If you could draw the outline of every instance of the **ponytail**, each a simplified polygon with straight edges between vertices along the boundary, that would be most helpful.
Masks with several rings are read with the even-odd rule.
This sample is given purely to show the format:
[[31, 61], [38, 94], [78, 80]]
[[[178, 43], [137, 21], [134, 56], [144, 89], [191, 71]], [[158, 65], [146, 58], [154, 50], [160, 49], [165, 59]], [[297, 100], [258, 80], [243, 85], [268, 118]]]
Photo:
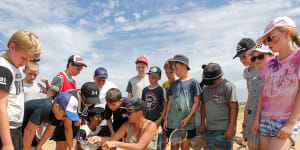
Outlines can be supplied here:
[[295, 27], [278, 27], [277, 29], [281, 32], [283, 32], [287, 30], [288, 29], [290, 29], [291, 37], [292, 41], [296, 43], [295, 44], [299, 47], [300, 47], [300, 38], [297, 31]]

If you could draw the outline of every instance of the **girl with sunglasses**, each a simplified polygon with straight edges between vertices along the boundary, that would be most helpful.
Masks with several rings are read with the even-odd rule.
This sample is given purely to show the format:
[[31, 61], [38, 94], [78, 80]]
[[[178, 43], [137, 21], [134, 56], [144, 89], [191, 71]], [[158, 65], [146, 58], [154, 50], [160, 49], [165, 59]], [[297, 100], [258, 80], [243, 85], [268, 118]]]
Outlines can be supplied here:
[[249, 96], [245, 110], [245, 124], [243, 130], [244, 128], [244, 135], [247, 140], [247, 143], [250, 150], [259, 150], [260, 138], [258, 133], [254, 135], [252, 133], [251, 129], [254, 119], [260, 95], [262, 90], [263, 90], [264, 84], [264, 80], [260, 77], [260, 73], [261, 71], [267, 63], [269, 59], [273, 56], [273, 53], [265, 47], [260, 46], [262, 45], [258, 45], [253, 49], [252, 49], [247, 52], [247, 56], [250, 57], [250, 58], [252, 62], [258, 70], [258, 73], [254, 76], [253, 76], [249, 82]]
[[[263, 43], [269, 47], [274, 53], [279, 53], [275, 57], [271, 58], [264, 67], [260, 75], [261, 78], [264, 79], [264, 86], [258, 104], [252, 129], [254, 136], [259, 130], [261, 141], [260, 149], [270, 149], [274, 150], [281, 149], [288, 149], [291, 145], [295, 144], [296, 137], [300, 128], [300, 123], [299, 119], [300, 113], [300, 90], [299, 86], [300, 78], [300, 51], [298, 47], [300, 47], [300, 42], [294, 21], [287, 17], [278, 17], [271, 21], [266, 28], [264, 33], [257, 41], [258, 45]], [[254, 60], [257, 60], [258, 56], [256, 56]]]

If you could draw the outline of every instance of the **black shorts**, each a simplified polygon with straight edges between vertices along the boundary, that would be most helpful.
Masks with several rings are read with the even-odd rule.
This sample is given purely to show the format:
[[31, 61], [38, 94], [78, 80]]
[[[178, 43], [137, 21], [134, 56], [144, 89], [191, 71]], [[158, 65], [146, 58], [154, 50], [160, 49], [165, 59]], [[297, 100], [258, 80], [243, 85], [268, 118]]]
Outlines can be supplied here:
[[[195, 137], [196, 135], [196, 129], [191, 129], [193, 130], [187, 130], [187, 139], [190, 139]], [[173, 131], [176, 129], [167, 128], [167, 137], [170, 138], [170, 135], [172, 132]]]
[[[22, 128], [17, 128], [19, 129], [10, 129], [10, 132], [12, 140], [14, 146], [14, 150], [23, 150], [23, 137]], [[2, 144], [1, 137], [0, 138], [0, 148], [2, 148]]]
[[[52, 138], [55, 141], [66, 141], [65, 133], [64, 122], [62, 121], [58, 124], [60, 125], [57, 125]], [[72, 128], [73, 134], [73, 138], [79, 138], [80, 136], [80, 126], [76, 126], [75, 127], [74, 122], [72, 122]]]
[[109, 129], [108, 126], [101, 126], [101, 129], [99, 133], [98, 132], [98, 136], [105, 137], [110, 137], [111, 134]]

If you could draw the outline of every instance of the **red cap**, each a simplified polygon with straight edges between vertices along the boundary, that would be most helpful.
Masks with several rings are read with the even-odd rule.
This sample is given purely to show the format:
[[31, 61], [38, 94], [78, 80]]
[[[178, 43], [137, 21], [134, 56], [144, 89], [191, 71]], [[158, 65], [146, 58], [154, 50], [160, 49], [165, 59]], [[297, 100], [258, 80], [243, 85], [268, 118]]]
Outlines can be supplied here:
[[146, 57], [142, 56], [141, 56], [139, 57], [138, 57], [135, 63], [146, 63], [144, 64], [148, 65], [148, 59]]

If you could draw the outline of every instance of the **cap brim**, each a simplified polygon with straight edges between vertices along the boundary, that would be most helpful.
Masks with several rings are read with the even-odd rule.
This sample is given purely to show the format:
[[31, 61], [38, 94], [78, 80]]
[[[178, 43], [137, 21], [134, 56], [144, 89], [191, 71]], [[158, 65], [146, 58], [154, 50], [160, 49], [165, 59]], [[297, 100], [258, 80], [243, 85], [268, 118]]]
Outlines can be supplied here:
[[218, 79], [212, 80], [207, 80], [203, 79], [202, 82], [204, 85], [213, 85], [217, 83]]
[[161, 77], [161, 75], [159, 73], [149, 72], [145, 74], [152, 74], [157, 77]]
[[77, 113], [74, 113], [66, 111], [65, 112], [68, 118], [72, 121], [79, 121], [80, 120], [79, 117]]
[[106, 78], [109, 76], [105, 75], [97, 75], [94, 77], [99, 78], [104, 78], [102, 77]]
[[256, 51], [264, 53], [273, 53], [271, 51], [259, 48], [255, 49], [252, 49], [247, 52], [247, 56], [250, 56]]
[[100, 102], [100, 100], [98, 96], [96, 97], [86, 97], [86, 104], [99, 104]]
[[190, 70], [190, 69], [189, 65], [184, 62], [180, 60], [172, 60], [168, 62], [174, 63], [175, 62], [179, 62], [183, 64], [186, 64], [187, 65], [187, 69]]
[[247, 51], [242, 51], [244, 52], [240, 52], [236, 54], [233, 58], [234, 59], [237, 57], [246, 56]]
[[274, 27], [270, 29], [261, 36], [256, 40], [256, 43], [260, 45], [264, 43], [263, 42], [265, 38], [265, 36], [276, 28], [276, 26], [274, 26]]
[[87, 65], [83, 63], [75, 62], [74, 63], [75, 65], [87, 67]]

